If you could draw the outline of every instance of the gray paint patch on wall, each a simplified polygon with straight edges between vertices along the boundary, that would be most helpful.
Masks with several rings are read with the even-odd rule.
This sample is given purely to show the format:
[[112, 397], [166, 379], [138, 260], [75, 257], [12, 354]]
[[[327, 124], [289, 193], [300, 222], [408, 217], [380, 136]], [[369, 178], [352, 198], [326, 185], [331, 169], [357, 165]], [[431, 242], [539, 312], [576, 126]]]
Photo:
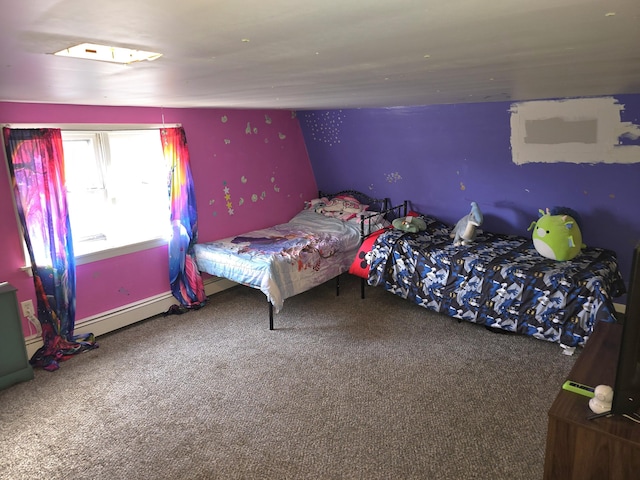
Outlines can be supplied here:
[[571, 121], [560, 118], [548, 118], [550, 119], [526, 120], [525, 125], [526, 135], [524, 141], [528, 144], [542, 144], [549, 145], [567, 143], [574, 143], [593, 144], [597, 143], [597, 131], [598, 123], [596, 119]]
[[626, 138], [636, 139], [640, 137], [640, 126], [630, 122], [622, 122], [620, 113], [625, 107], [612, 97], [590, 98], [512, 103], [510, 110], [512, 160], [515, 164], [538, 163], [557, 163], [561, 162], [594, 164], [598, 163], [621, 164], [640, 163], [640, 145], [622, 144], [621, 139]]

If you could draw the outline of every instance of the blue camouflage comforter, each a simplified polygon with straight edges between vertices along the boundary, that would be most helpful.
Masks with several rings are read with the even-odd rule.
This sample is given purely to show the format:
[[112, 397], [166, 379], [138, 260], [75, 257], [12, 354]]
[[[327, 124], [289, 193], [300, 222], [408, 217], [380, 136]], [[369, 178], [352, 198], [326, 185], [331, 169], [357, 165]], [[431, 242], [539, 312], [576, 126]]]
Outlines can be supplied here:
[[407, 233], [395, 229], [386, 231], [377, 238], [371, 253], [368, 283], [373, 286], [381, 285], [390, 292], [412, 301], [425, 308], [459, 319], [562, 344], [567, 347], [584, 346], [597, 321], [615, 321], [612, 298], [623, 294], [625, 288], [614, 251], [589, 246], [572, 260], [561, 262], [542, 257], [536, 250], [530, 238], [485, 232], [480, 232], [472, 245], [454, 246], [450, 237], [451, 227], [435, 219], [426, 217], [427, 230], [419, 233]]

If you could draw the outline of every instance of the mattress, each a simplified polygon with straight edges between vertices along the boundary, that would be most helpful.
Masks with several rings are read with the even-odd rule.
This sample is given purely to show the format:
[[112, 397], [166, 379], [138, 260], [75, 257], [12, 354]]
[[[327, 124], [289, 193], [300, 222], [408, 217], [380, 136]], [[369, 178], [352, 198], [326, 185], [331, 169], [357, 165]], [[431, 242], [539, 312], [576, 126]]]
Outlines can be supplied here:
[[200, 271], [261, 290], [277, 312], [282, 308], [285, 299], [314, 287], [348, 270], [360, 244], [360, 222], [349, 222], [321, 215], [312, 210], [303, 210], [286, 223], [211, 242], [195, 244], [196, 263]]
[[562, 262], [545, 258], [536, 251], [531, 238], [485, 232], [480, 232], [472, 245], [454, 246], [450, 237], [451, 227], [435, 219], [427, 218], [427, 230], [419, 233], [407, 233], [394, 229], [388, 230], [379, 235], [368, 254], [370, 263], [367, 281], [369, 285], [380, 286], [423, 307], [458, 319], [559, 343], [568, 347], [584, 345], [598, 321], [615, 321], [613, 299], [624, 293], [625, 289], [614, 251], [588, 246], [574, 259]]

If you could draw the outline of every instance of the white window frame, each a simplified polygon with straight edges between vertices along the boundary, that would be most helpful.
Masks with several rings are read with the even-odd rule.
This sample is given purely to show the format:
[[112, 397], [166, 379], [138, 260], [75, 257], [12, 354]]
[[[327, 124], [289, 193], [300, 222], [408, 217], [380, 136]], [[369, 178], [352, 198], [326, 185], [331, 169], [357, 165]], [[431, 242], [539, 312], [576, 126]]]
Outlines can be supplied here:
[[[86, 132], [99, 132], [120, 131], [143, 130], [159, 130], [165, 128], [170, 128], [179, 127], [179, 124], [49, 124], [45, 125], [41, 124], [13, 124], [4, 126], [11, 128], [58, 128], [63, 131]], [[127, 254], [163, 246], [168, 244], [168, 238], [156, 238], [148, 240], [100, 250], [93, 252], [75, 256], [76, 265], [86, 264]], [[21, 269], [31, 275], [31, 268], [29, 256], [23, 240], [25, 262], [25, 266]], [[16, 217], [21, 233], [22, 228], [18, 219], [16, 210]]]

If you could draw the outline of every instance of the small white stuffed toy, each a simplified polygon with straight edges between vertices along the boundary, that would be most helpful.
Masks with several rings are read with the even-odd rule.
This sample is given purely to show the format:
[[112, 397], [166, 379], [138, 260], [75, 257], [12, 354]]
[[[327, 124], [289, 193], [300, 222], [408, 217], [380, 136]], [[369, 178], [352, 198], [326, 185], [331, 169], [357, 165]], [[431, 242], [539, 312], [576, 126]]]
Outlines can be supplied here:
[[476, 230], [483, 222], [483, 216], [476, 202], [471, 202], [471, 210], [469, 214], [461, 218], [457, 223], [450, 235], [454, 239], [453, 242], [455, 246], [471, 244], [476, 237], [477, 232]]

